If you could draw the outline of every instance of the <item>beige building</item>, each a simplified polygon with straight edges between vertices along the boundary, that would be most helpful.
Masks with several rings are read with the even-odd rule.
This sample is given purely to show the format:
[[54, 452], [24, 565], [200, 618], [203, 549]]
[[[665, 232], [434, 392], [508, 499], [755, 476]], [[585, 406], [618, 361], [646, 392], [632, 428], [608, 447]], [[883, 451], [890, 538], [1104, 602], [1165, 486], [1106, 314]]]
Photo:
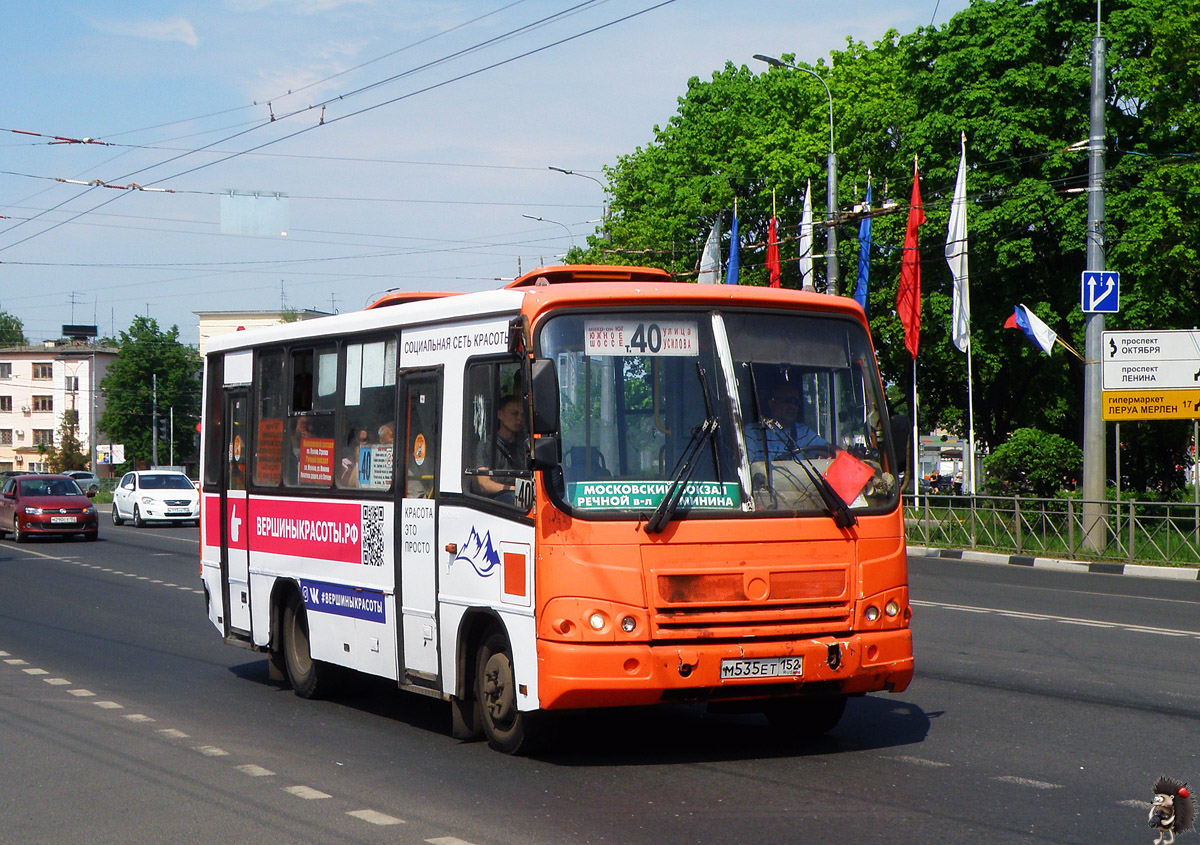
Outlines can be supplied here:
[[206, 348], [207, 340], [213, 336], [230, 332], [270, 326], [297, 320], [305, 320], [329, 315], [324, 312], [308, 309], [292, 309], [294, 310], [248, 311], [211, 311], [195, 312], [199, 319], [199, 355], [204, 356]]
[[92, 434], [104, 408], [104, 398], [98, 387], [112, 361], [117, 357], [117, 349], [74, 342], [52, 342], [39, 346], [8, 347], [0, 349], [0, 471], [46, 471], [45, 450], [57, 444], [64, 411], [77, 409], [79, 418], [79, 438], [86, 454], [95, 444]]

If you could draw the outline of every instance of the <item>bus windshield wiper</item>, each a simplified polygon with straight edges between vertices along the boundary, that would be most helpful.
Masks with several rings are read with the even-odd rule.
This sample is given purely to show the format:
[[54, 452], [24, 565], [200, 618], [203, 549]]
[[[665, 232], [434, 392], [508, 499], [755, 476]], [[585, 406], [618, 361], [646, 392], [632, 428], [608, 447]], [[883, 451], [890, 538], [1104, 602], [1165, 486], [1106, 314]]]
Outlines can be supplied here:
[[[837, 527], [846, 528], [857, 524], [857, 518], [850, 510], [849, 506], [823, 475], [812, 467], [811, 459], [805, 456], [802, 448], [798, 446], [788, 433], [783, 430], [781, 424], [775, 420], [764, 420], [763, 425], [772, 429], [784, 442], [789, 454], [806, 474], [813, 485]], [[769, 453], [769, 447], [764, 450]]]
[[697, 464], [696, 457], [705, 443], [713, 436], [718, 427], [718, 420], [713, 416], [709, 416], [696, 427], [685, 449], [678, 462], [669, 487], [664, 497], [645, 525], [647, 533], [660, 533], [670, 521], [684, 492]]

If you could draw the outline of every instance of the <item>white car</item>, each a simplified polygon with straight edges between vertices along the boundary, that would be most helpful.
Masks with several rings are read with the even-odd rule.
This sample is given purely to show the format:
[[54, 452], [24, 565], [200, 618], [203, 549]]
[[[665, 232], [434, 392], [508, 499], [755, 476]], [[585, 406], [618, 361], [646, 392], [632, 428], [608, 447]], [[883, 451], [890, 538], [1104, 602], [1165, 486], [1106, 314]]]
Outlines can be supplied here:
[[125, 474], [113, 492], [112, 520], [115, 525], [120, 525], [130, 519], [139, 527], [143, 527], [148, 521], [192, 522], [199, 526], [199, 492], [191, 480], [181, 473], [172, 471], [133, 471]]

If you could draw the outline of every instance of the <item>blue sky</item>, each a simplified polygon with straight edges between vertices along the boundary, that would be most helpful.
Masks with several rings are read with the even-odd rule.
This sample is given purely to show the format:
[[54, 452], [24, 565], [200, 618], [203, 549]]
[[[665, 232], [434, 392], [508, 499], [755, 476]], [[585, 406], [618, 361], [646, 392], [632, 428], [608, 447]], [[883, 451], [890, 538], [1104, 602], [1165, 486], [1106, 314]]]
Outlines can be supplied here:
[[[941, 27], [967, 0], [865, 0], [848, 4], [817, 0], [672, 0], [588, 0], [468, 2], [353, 0], [43, 1], [6, 5], [3, 36], [6, 71], [0, 84], [0, 308], [21, 318], [32, 341], [57, 337], [64, 323], [97, 323], [104, 334], [125, 329], [135, 315], [150, 314], [164, 327], [177, 324], [184, 342], [197, 342], [196, 311], [290, 307], [357, 311], [387, 289], [482, 290], [562, 255], [573, 240], [581, 245], [601, 214], [603, 194], [596, 182], [551, 171], [553, 165], [603, 180], [602, 167], [652, 140], [653, 127], [670, 119], [690, 77], [707, 78], [727, 61], [754, 65], [751, 55], [792, 53], [812, 63], [852, 39], [875, 42], [891, 27], [903, 33], [933, 22]], [[221, 234], [221, 194], [231, 191], [287, 194], [287, 236]], [[10, 130], [113, 144], [64, 144]], [[171, 191], [88, 187], [90, 181]]]

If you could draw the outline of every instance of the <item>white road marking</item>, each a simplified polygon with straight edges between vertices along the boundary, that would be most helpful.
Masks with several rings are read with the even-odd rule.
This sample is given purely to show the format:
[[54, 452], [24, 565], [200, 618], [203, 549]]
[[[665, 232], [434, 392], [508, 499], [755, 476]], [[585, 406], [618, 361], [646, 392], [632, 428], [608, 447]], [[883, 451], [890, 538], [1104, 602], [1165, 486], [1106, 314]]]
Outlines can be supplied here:
[[473, 845], [475, 844], [453, 837], [440, 837], [424, 840], [431, 845]]
[[935, 761], [913, 756], [902, 755], [890, 758], [898, 761], [918, 765], [929, 767], [949, 767], [951, 764], [943, 762]]
[[171, 728], [173, 729], [161, 729], [157, 732], [165, 736], [171, 738], [189, 738], [189, 735], [179, 730]]
[[224, 756], [228, 756], [228, 752], [218, 747], [209, 745], [195, 747], [194, 750], [203, 755], [211, 757]]
[[1192, 630], [1170, 629], [1146, 626], [1128, 625], [1103, 620], [1085, 619], [1047, 614], [1024, 612], [998, 608], [960, 605], [948, 603], [914, 600], [909, 601], [914, 606], [956, 611], [979, 613], [992, 613], [1007, 617], [1037, 621], [1050, 621], [1101, 628], [1120, 629], [1133, 632], [1157, 634], [1163, 636], [1200, 638], [1200, 631]]
[[31, 675], [47, 675], [50, 673], [48, 671], [43, 669], [37, 668], [27, 668], [22, 671]]
[[265, 777], [274, 776], [275, 772], [258, 765], [252, 764], [246, 764], [235, 767], [237, 770], [251, 777]]
[[13, 665], [27, 665], [27, 661], [17, 658], [11, 658], [4, 661], [6, 664]]
[[103, 700], [105, 701], [99, 701], [93, 702], [94, 705], [104, 709], [124, 709], [123, 705], [113, 701]]
[[307, 800], [314, 800], [332, 797], [328, 794], [304, 785], [295, 785], [297, 786], [286, 787], [282, 790], [297, 797]]
[[54, 686], [69, 685], [72, 683], [68, 679], [60, 678], [43, 678], [43, 681]]
[[999, 776], [992, 779], [1002, 782], [1044, 790], [1062, 788], [1062, 784], [1057, 784], [1014, 776]]
[[129, 714], [124, 716], [124, 718], [132, 722], [143, 723], [147, 723], [157, 721], [153, 718], [142, 714]]
[[404, 820], [370, 809], [361, 809], [363, 810], [348, 811], [346, 814], [353, 817], [358, 818], [369, 823], [381, 826], [403, 824]]
[[70, 694], [74, 695], [78, 697], [91, 697], [95, 695], [95, 693], [86, 689], [81, 688], [69, 690]]
[[1150, 802], [1142, 800], [1132, 799], [1117, 802], [1119, 806], [1133, 807], [1139, 809], [1148, 809], [1152, 806]]
[[7, 657], [11, 655], [6, 651], [0, 651], [0, 657]]

